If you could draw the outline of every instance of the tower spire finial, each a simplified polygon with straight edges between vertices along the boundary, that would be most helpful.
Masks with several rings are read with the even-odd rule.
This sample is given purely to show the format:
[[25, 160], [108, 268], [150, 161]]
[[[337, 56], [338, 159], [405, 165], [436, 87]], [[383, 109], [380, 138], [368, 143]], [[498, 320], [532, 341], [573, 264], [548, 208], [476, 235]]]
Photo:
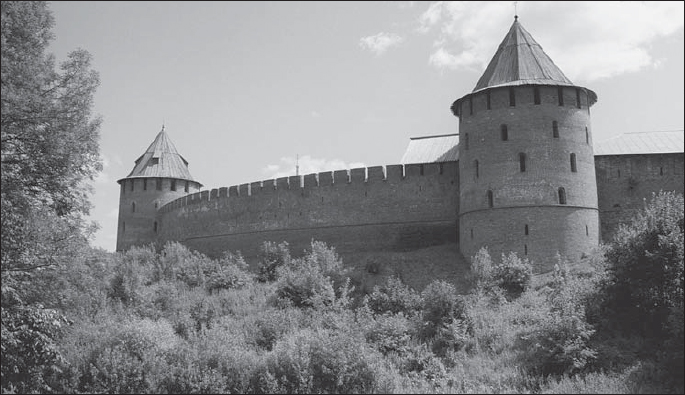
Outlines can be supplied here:
[[517, 9], [517, 5], [518, 1], [514, 1], [513, 3], [515, 10], [515, 17], [514, 15], [515, 21], [517, 21], [518, 17]]
[[165, 121], [163, 120], [161, 131], [164, 131], [165, 127]]
[[296, 162], [296, 176], [299, 176], [299, 154], [295, 154], [297, 155]]

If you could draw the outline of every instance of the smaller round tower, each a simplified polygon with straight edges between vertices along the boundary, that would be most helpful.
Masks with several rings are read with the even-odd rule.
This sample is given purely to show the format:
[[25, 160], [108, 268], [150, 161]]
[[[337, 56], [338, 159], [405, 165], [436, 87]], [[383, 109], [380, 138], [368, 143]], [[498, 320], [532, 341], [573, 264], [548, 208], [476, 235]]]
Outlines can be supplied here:
[[198, 192], [203, 185], [193, 179], [188, 170], [188, 163], [178, 152], [164, 130], [164, 125], [146, 152], [135, 161], [135, 166], [128, 176], [117, 181], [120, 185], [120, 200], [116, 251], [124, 251], [133, 246], [145, 245], [156, 242], [160, 226], [157, 217], [157, 210], [171, 201], [188, 194]]

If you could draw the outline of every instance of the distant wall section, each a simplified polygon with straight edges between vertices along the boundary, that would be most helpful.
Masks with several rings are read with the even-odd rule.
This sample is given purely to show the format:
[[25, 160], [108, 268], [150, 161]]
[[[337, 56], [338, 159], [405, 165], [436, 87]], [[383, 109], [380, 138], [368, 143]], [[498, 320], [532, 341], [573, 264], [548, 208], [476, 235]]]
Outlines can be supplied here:
[[600, 215], [602, 242], [609, 243], [621, 223], [628, 223], [637, 212], [644, 207], [645, 198], [648, 202], [654, 192], [665, 191], [676, 191], [683, 194], [684, 186], [684, 177], [683, 173], [684, 159], [684, 153], [674, 153], [670, 154], [614, 155], [595, 156], [598, 197]]
[[338, 253], [372, 251], [407, 251], [434, 245], [457, 242], [459, 200], [458, 162], [433, 163], [380, 166], [281, 178], [204, 191], [179, 198], [161, 208], [158, 216], [160, 225], [159, 242], [175, 240], [210, 256], [219, 256], [224, 250], [239, 251], [252, 263], [263, 241], [288, 242], [294, 255], [309, 247], [312, 239], [324, 241], [335, 247]]

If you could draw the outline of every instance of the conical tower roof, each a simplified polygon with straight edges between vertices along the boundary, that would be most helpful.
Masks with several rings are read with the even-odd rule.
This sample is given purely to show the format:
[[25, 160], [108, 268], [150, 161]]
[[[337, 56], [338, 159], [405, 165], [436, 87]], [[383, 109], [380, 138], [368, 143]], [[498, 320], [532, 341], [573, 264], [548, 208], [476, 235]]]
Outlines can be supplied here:
[[132, 178], [156, 177], [163, 178], [172, 178], [197, 182], [191, 175], [188, 168], [188, 162], [180, 155], [162, 126], [162, 129], [148, 148], [135, 162], [135, 166], [129, 175], [123, 179]]
[[[471, 94], [480, 91], [491, 88], [510, 86], [529, 85], [551, 85], [576, 87], [553, 62], [531, 35], [522, 27], [516, 15], [514, 22], [498, 48], [483, 74], [478, 81]], [[579, 87], [587, 92], [590, 105], [594, 104], [598, 96], [588, 88]], [[454, 102], [452, 109], [453, 113], [461, 101], [470, 93]]]
[[544, 85], [558, 85], [575, 86], [554, 63], [547, 55], [542, 48], [522, 26], [518, 21], [518, 16], [515, 20], [507, 34], [502, 41], [484, 73], [477, 82], [474, 92], [485, 88], [509, 85], [539, 84]]

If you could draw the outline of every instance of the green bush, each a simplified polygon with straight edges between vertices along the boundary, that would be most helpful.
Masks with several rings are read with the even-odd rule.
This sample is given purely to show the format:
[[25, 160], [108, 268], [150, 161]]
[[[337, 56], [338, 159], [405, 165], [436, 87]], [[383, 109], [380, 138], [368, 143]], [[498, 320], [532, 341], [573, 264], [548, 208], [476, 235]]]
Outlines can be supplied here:
[[566, 265], [562, 263], [562, 267], [556, 264], [553, 282], [554, 287], [548, 294], [547, 301], [549, 311], [540, 323], [521, 336], [519, 346], [524, 352], [523, 357], [525, 365], [528, 369], [536, 374], [547, 375], [575, 374], [585, 370], [596, 358], [597, 352], [589, 346], [590, 337], [595, 333], [594, 328], [587, 322], [584, 305], [579, 294], [582, 288], [577, 286], [579, 282], [570, 273]]
[[505, 290], [509, 298], [515, 298], [520, 296], [530, 285], [532, 277], [532, 266], [527, 259], [521, 260], [515, 252], [510, 252], [509, 255], [502, 254], [502, 258], [500, 263], [494, 266], [492, 273], [493, 281], [501, 288]]
[[278, 244], [274, 243], [276, 242], [264, 241], [260, 248], [260, 254], [257, 279], [261, 282], [269, 282], [277, 279], [277, 268], [290, 264], [291, 258], [289, 248], [289, 244], [285, 241]]
[[383, 369], [380, 362], [380, 355], [366, 345], [364, 339], [346, 333], [323, 330], [302, 330], [288, 336], [275, 345], [273, 353], [268, 355], [267, 363], [271, 377], [275, 378], [280, 389], [288, 393], [362, 393], [385, 392], [387, 388], [381, 380]]
[[347, 270], [342, 265], [342, 261], [335, 252], [335, 249], [322, 242], [312, 241], [311, 250], [307, 251], [303, 257], [290, 260], [289, 264], [277, 268], [278, 278], [276, 294], [279, 299], [287, 301], [298, 307], [313, 307], [330, 306], [339, 298], [346, 299], [350, 291]]
[[442, 327], [452, 324], [454, 320], [466, 320], [464, 300], [456, 293], [455, 287], [451, 284], [442, 280], [433, 280], [424, 290], [421, 294], [422, 304], [422, 310], [424, 325], [422, 331], [424, 338], [431, 338], [435, 336]]
[[387, 312], [394, 314], [401, 313], [407, 316], [413, 315], [421, 309], [421, 297], [418, 292], [403, 283], [399, 278], [393, 276], [388, 278], [384, 284], [380, 286], [374, 286], [373, 292], [365, 297], [366, 302], [373, 312], [377, 314], [383, 314]]

